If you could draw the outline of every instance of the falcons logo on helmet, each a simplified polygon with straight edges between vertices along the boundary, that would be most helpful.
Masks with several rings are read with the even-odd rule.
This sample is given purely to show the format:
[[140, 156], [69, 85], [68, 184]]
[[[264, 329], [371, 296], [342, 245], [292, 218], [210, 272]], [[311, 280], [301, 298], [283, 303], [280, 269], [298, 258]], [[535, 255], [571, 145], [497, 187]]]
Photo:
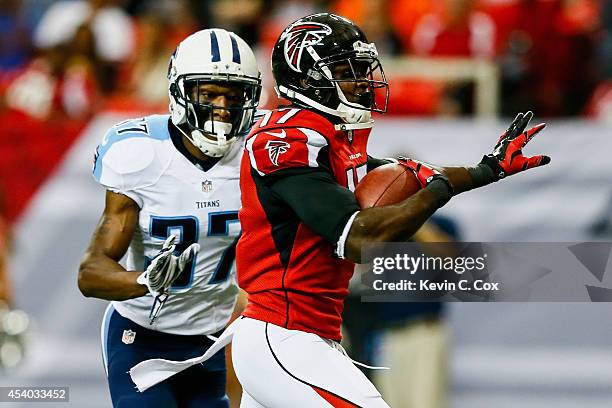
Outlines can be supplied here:
[[290, 144], [284, 141], [272, 140], [267, 142], [265, 148], [268, 152], [270, 160], [275, 166], [278, 166], [278, 159], [281, 154], [286, 153], [288, 148], [290, 148]]
[[287, 64], [294, 70], [298, 72], [302, 72], [300, 68], [300, 63], [303, 52], [305, 48], [318, 44], [324, 37], [332, 33], [332, 29], [328, 26], [324, 24], [312, 22], [304, 22], [288, 27], [280, 38], [285, 40], [284, 45], [284, 54]]

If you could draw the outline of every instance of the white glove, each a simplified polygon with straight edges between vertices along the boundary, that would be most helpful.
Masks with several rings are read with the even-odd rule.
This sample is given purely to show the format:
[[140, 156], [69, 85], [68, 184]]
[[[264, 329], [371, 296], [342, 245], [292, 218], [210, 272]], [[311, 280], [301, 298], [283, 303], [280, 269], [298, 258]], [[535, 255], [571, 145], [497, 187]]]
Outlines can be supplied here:
[[137, 277], [137, 283], [147, 286], [150, 293], [155, 296], [167, 293], [168, 289], [178, 277], [186, 266], [194, 257], [198, 253], [200, 248], [199, 244], [195, 243], [191, 245], [187, 248], [178, 256], [173, 255], [175, 248], [174, 242], [177, 236], [171, 234], [165, 241], [161, 250], [153, 259], [145, 271]]
[[177, 236], [170, 235], [164, 243], [159, 253], [154, 257], [152, 261], [144, 272], [138, 276], [137, 283], [147, 286], [148, 290], [154, 298], [154, 301], [149, 315], [150, 323], [152, 325], [159, 314], [169, 295], [168, 291], [170, 287], [182, 272], [187, 264], [192, 260], [199, 251], [200, 247], [196, 242], [187, 248], [178, 256], [173, 255], [175, 248], [174, 242]]

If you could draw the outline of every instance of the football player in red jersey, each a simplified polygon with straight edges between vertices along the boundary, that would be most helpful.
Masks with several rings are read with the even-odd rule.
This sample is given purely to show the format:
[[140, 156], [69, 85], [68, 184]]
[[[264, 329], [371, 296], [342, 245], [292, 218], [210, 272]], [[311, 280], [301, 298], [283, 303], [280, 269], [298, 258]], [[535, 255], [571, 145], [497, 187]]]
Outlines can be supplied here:
[[360, 261], [361, 245], [367, 242], [406, 241], [431, 215], [454, 195], [498, 180], [506, 176], [550, 162], [547, 156], [524, 157], [521, 149], [544, 125], [539, 125], [525, 131], [532, 114], [519, 114], [493, 150], [475, 167], [438, 168], [408, 159], [398, 160], [414, 172], [423, 189], [397, 205], [360, 210], [352, 191], [362, 176], [385, 161], [367, 156], [367, 139], [372, 126], [371, 111], [385, 112], [388, 89], [375, 47], [351, 21], [335, 15], [322, 13], [308, 16], [293, 23], [282, 32], [273, 50], [272, 65], [278, 93], [292, 102], [291, 106], [271, 111], [255, 125], [247, 139], [241, 166], [242, 207], [239, 214], [243, 232], [236, 249], [239, 285], [249, 293], [249, 302], [233, 337], [233, 361], [237, 375], [243, 386], [242, 407], [306, 407], [325, 406], [348, 407], [388, 407], [377, 390], [353, 364], [339, 345], [342, 308], [355, 263]]

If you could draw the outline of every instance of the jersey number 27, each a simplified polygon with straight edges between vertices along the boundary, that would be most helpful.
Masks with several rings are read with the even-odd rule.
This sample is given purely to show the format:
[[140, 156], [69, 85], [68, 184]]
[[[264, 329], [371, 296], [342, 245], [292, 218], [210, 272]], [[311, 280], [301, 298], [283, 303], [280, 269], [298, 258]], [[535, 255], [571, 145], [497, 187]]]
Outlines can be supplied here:
[[[150, 226], [150, 235], [161, 240], [165, 240], [171, 234], [175, 234], [180, 239], [176, 245], [175, 254], [179, 254], [192, 244], [198, 242], [199, 234], [199, 227], [200, 223], [197, 217], [193, 216], [173, 217], [164, 217], [152, 216]], [[229, 235], [228, 223], [238, 221], [238, 211], [227, 211], [225, 212], [209, 213], [208, 228], [207, 236], [225, 236]], [[223, 252], [208, 284], [217, 284], [223, 282], [228, 278], [231, 267], [235, 258], [235, 251], [238, 238], [235, 239]], [[191, 287], [197, 262], [197, 254], [186, 266], [184, 271], [181, 273], [172, 286], [173, 289], [185, 289]], [[147, 258], [147, 263], [151, 261]]]

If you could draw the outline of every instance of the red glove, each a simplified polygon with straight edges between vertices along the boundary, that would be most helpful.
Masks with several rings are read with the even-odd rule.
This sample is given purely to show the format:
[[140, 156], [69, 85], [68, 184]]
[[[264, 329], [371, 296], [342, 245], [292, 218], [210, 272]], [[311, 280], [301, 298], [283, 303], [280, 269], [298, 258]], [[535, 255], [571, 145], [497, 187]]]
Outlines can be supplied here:
[[425, 163], [408, 158], [400, 157], [398, 159], [398, 163], [410, 169], [414, 173], [421, 188], [426, 188], [435, 194], [438, 200], [438, 207], [443, 206], [453, 195], [454, 190], [452, 185], [447, 177], [433, 167]]
[[447, 178], [436, 169], [425, 163], [408, 158], [402, 157], [398, 157], [398, 163], [410, 169], [415, 175], [422, 189], [425, 187], [436, 177]]
[[504, 177], [529, 169], [547, 164], [551, 161], [549, 156], [540, 155], [529, 157], [523, 155], [522, 150], [530, 140], [546, 126], [543, 122], [525, 131], [529, 122], [534, 114], [530, 111], [525, 114], [519, 113], [505, 133], [501, 136], [492, 153], [483, 157], [481, 163], [490, 167], [494, 175], [494, 179], [489, 181], [496, 181]]

